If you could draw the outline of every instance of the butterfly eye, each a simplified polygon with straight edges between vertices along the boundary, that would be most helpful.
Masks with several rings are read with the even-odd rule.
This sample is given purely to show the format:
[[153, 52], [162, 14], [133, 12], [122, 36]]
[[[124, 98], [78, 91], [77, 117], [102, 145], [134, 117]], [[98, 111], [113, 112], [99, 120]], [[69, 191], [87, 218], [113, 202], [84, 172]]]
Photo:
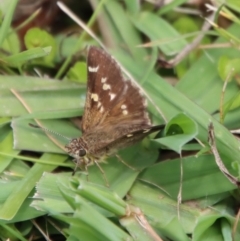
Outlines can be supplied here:
[[82, 157], [86, 155], [86, 150], [84, 149], [80, 149], [78, 153], [79, 156]]

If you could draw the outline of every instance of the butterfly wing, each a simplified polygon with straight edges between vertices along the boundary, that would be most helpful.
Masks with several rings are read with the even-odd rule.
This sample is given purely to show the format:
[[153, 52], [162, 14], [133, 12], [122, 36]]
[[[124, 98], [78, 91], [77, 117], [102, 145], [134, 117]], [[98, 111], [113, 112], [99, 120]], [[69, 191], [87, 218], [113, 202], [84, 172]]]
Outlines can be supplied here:
[[[133, 144], [141, 140], [148, 135], [154, 132], [159, 131], [163, 129], [165, 125], [159, 125], [155, 126], [149, 127], [145, 129], [131, 130], [130, 129], [125, 127], [126, 126], [117, 126], [113, 127], [114, 129], [115, 130], [108, 133], [105, 133], [103, 131], [99, 131], [97, 136], [96, 134], [96, 138], [100, 137], [97, 141], [95, 146], [91, 145], [89, 151], [94, 154], [101, 156], [107, 154], [111, 154], [122, 148], [124, 148]], [[92, 140], [94, 137], [94, 133], [91, 137]], [[110, 135], [109, 133], [113, 133], [113, 136], [112, 134]]]
[[88, 70], [88, 77], [86, 103], [84, 110], [84, 114], [82, 120], [82, 129], [83, 133], [90, 132], [95, 129], [101, 129], [110, 126], [128, 126], [128, 128], [135, 127], [133, 130], [150, 127], [151, 124], [146, 108], [145, 100], [138, 88], [130, 81], [123, 78], [120, 67], [112, 57], [102, 50], [96, 47], [89, 47], [87, 62]]
[[163, 130], [162, 129], [166, 126], [164, 125], [156, 125], [158, 126], [154, 126], [144, 129], [143, 129], [132, 131], [120, 137], [112, 142], [108, 144], [109, 148], [115, 149], [117, 150], [131, 145], [141, 140], [148, 135], [157, 131]]

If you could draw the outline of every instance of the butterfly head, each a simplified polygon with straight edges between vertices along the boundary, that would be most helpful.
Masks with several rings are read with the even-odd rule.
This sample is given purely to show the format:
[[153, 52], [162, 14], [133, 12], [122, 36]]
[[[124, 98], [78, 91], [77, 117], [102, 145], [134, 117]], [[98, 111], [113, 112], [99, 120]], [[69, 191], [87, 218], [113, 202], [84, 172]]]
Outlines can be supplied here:
[[88, 148], [86, 143], [83, 138], [79, 137], [81, 138], [76, 138], [71, 140], [68, 145], [65, 146], [69, 155], [73, 157], [75, 159], [74, 162], [76, 163], [76, 167], [73, 173], [74, 176], [74, 174], [78, 166], [79, 168], [83, 170], [86, 170], [88, 166], [92, 165], [96, 161], [100, 161], [101, 158], [103, 162], [104, 161], [102, 156], [94, 155], [88, 151]]
[[81, 138], [75, 138], [77, 139], [72, 139], [68, 145], [66, 145], [66, 148], [70, 156], [74, 157], [78, 165], [80, 165], [87, 166], [92, 164], [92, 159], [89, 155], [86, 144]]

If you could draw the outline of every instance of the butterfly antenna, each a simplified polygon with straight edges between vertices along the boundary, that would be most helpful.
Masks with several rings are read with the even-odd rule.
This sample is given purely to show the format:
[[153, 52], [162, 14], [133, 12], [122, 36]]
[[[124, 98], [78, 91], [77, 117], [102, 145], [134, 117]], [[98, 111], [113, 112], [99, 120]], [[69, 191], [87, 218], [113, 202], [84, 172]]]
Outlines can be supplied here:
[[69, 141], [73, 140], [72, 139], [61, 134], [56, 132], [40, 126], [38, 125], [34, 125], [36, 124], [29, 123], [29, 127], [30, 125], [31, 127], [40, 129], [45, 132], [51, 133], [57, 136], [59, 136], [63, 138], [68, 140]]

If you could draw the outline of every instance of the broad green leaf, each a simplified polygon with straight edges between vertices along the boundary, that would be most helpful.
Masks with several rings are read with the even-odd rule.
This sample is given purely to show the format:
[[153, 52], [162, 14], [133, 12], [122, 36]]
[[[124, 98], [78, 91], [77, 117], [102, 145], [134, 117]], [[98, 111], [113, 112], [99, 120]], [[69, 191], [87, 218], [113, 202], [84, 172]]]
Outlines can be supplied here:
[[72, 68], [70, 68], [69, 72], [67, 74], [68, 78], [73, 81], [81, 83], [86, 83], [87, 77], [87, 73], [86, 68], [87, 70], [86, 63], [84, 62], [76, 62]]
[[[186, 233], [190, 233], [194, 229], [197, 219], [200, 214], [200, 210], [196, 208], [190, 208], [186, 205], [182, 204], [179, 208], [181, 208], [178, 211], [178, 205], [176, 201], [171, 198], [163, 191], [153, 186], [145, 185], [139, 182], [137, 182], [130, 191], [130, 197], [128, 203], [141, 209], [146, 217], [149, 221], [151, 225], [161, 233], [173, 240], [186, 241], [188, 240]], [[171, 230], [175, 230], [175, 232], [171, 232]], [[179, 218], [177, 217], [179, 212]]]
[[3, 58], [3, 62], [4, 61], [9, 65], [12, 67], [20, 67], [24, 64], [31, 60], [46, 56], [51, 52], [52, 48], [53, 47], [48, 47], [42, 48], [38, 47], [40, 48], [36, 48], [28, 50], [12, 55], [8, 57]]
[[106, 18], [103, 19], [104, 23], [103, 27], [104, 25], [103, 33], [105, 32], [104, 30], [108, 25], [108, 31], [111, 31], [112, 35], [111, 37], [113, 41], [112, 45], [118, 47], [118, 46], [123, 44], [124, 43], [125, 45], [130, 47], [129, 50], [130, 54], [137, 60], [138, 59], [142, 59], [146, 56], [146, 52], [145, 49], [141, 49], [132, 47], [137, 45], [141, 43], [141, 39], [140, 34], [134, 27], [133, 24], [129, 21], [129, 17], [121, 6], [121, 3], [120, 3], [116, 1], [108, 1], [104, 6], [104, 11]]
[[218, 68], [219, 74], [223, 81], [231, 81], [234, 76], [240, 72], [240, 59], [236, 58], [234, 59], [230, 59], [226, 56], [222, 56], [219, 60], [218, 64]]
[[10, 24], [11, 26], [12, 17], [14, 13], [15, 8], [18, 2], [18, 0], [10, 0], [8, 6], [6, 13], [4, 17], [4, 19], [0, 27], [0, 46], [2, 46], [4, 40], [6, 39], [7, 35], [9, 32]]
[[99, 186], [88, 183], [83, 181], [79, 182], [78, 183], [78, 179], [72, 180], [72, 184], [71, 186], [73, 187], [78, 184], [76, 192], [83, 197], [92, 202], [113, 213], [118, 216], [122, 216], [125, 215], [126, 210], [127, 206], [125, 202], [115, 193], [111, 191], [107, 188], [104, 188], [100, 189]]
[[[213, 155], [206, 155], [197, 156], [191, 156], [182, 158], [183, 177], [182, 184], [182, 200], [187, 200], [205, 197], [207, 192], [208, 195], [212, 195], [236, 189], [236, 186], [229, 182], [226, 178], [221, 172], [216, 164]], [[146, 171], [140, 175], [140, 178], [154, 185], [161, 187], [169, 193], [172, 197], [177, 198], [181, 178], [180, 165], [180, 159], [173, 159], [162, 162], [149, 167]], [[228, 170], [233, 170], [231, 164], [225, 163], [225, 165]]]
[[[70, 230], [71, 236], [75, 238], [75, 240], [90, 240], [103, 241], [107, 240], [111, 241], [134, 240], [130, 236], [115, 224], [98, 212], [89, 204], [82, 198], [77, 196], [75, 199], [75, 201], [78, 206], [74, 213], [73, 217], [56, 216], [56, 218], [60, 218], [63, 220], [67, 220], [70, 226], [69, 230]], [[108, 231], [111, 230], [111, 232]]]
[[30, 108], [32, 112], [52, 112], [52, 117], [54, 117], [54, 111], [63, 111], [69, 109], [71, 111], [74, 109], [79, 109], [79, 116], [81, 112], [80, 108], [83, 108], [85, 97], [85, 87], [77, 85], [73, 83], [67, 82], [58, 82], [60, 81], [33, 77], [13, 76], [0, 76], [0, 89], [1, 93], [0, 104], [2, 108], [0, 108], [0, 116], [7, 116], [14, 117], [28, 113], [26, 109], [20, 101], [13, 94], [9, 89], [14, 89], [21, 97], [26, 105]]
[[159, 143], [166, 147], [171, 149], [175, 151], [180, 154], [183, 146], [197, 135], [198, 132], [196, 123], [187, 116], [184, 114], [178, 114], [178, 115], [174, 117], [170, 120], [165, 128], [165, 137], [153, 140], [153, 142]]
[[[208, 240], [225, 240], [233, 240], [231, 239], [226, 239], [226, 228], [227, 228], [228, 228], [228, 233], [231, 232], [230, 223], [227, 224], [230, 224], [226, 227], [227, 220], [225, 216], [224, 218], [224, 214], [220, 214], [205, 215], [199, 218], [199, 219], [193, 234], [193, 240], [195, 241]], [[238, 235], [240, 235], [239, 231], [238, 231], [234, 233], [234, 238], [237, 240], [240, 236]], [[224, 228], [225, 230], [221, 229]]]
[[159, 7], [158, 14], [162, 14], [160, 15], [167, 13], [173, 9], [181, 5], [182, 4], [183, 4], [188, 0], [176, 0], [174, 1], [168, 3], [170, 4], [167, 4], [163, 5], [160, 9]]
[[26, 241], [28, 240], [24, 238], [23, 234], [18, 231], [16, 227], [10, 224], [0, 224], [1, 239], [2, 238], [3, 238], [15, 240], [17, 238], [22, 241]]
[[173, 28], [164, 20], [149, 12], [142, 12], [136, 18], [136, 16], [131, 18], [132, 21], [137, 28], [151, 39], [152, 42], [155, 42], [158, 47], [163, 51], [165, 55], [171, 56], [177, 53], [186, 46], [187, 42], [186, 41], [182, 39], [177, 41], [175, 39], [179, 38], [179, 33]]
[[235, 96], [226, 103], [225, 103], [223, 107], [223, 111], [222, 116], [223, 114], [223, 119], [228, 115], [229, 111], [233, 110], [238, 109], [238, 108], [240, 105], [240, 93], [237, 93]]
[[46, 47], [51, 46], [51, 52], [47, 55], [49, 56], [44, 57], [44, 61], [48, 64], [51, 64], [53, 61], [56, 55], [56, 47], [57, 49], [56, 43], [53, 37], [48, 33], [44, 30], [42, 30], [39, 28], [32, 28], [30, 29], [29, 29], [24, 37], [24, 39], [25, 45], [27, 49], [30, 49], [38, 47]]
[[[28, 196], [34, 187], [37, 181], [39, 180], [42, 175], [44, 171], [50, 171], [54, 170], [55, 166], [51, 165], [46, 165], [36, 163], [26, 174], [24, 178], [20, 181], [19, 185], [16, 185], [13, 190], [4, 203], [0, 211], [0, 219], [7, 220], [11, 220], [17, 213], [21, 207], [24, 201]], [[48, 158], [52, 161], [55, 161], [56, 163], [65, 161], [65, 158], [58, 155], [46, 154], [42, 156]]]
[[224, 38], [228, 41], [235, 45], [239, 45], [240, 41], [237, 36], [236, 36], [232, 34], [228, 31], [221, 27], [220, 27], [217, 25], [213, 23], [212, 24], [212, 25], [216, 31], [217, 32], [218, 32], [220, 36]]
[[12, 31], [7, 37], [4, 41], [2, 45], [2, 49], [3, 49], [9, 53], [14, 54], [16, 54], [20, 52], [20, 42], [18, 38], [17, 33]]

